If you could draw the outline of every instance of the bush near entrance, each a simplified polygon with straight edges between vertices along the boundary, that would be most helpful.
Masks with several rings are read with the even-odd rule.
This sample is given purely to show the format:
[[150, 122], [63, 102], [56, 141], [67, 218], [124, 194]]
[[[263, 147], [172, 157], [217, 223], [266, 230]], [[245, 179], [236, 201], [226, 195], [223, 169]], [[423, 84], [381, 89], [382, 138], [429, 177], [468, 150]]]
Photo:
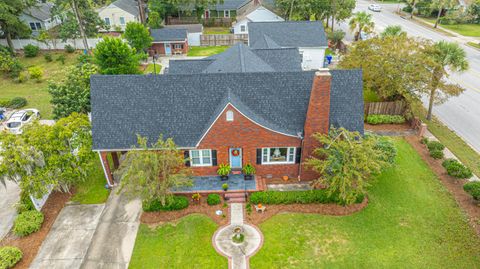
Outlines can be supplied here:
[[[293, 204], [297, 203], [300, 204], [319, 203], [323, 204], [330, 203], [337, 203], [342, 204], [341, 199], [335, 194], [329, 195], [327, 190], [323, 189], [318, 190], [300, 191], [287, 191], [283, 192], [279, 191], [273, 191], [259, 192], [253, 193], [250, 197], [250, 202], [254, 204]], [[364, 198], [364, 194], [359, 194], [355, 202], [360, 204]]]
[[400, 124], [405, 123], [405, 119], [403, 116], [399, 115], [370, 115], [368, 116], [367, 117], [367, 123], [370, 124], [376, 125], [377, 124]]
[[180, 210], [188, 207], [189, 203], [188, 198], [187, 198], [183, 196], [173, 196], [169, 199], [167, 199], [166, 205], [162, 205], [162, 204], [159, 199], [155, 199], [151, 201], [144, 201], [142, 204], [143, 209], [145, 212], [164, 211], [171, 211]]
[[23, 254], [21, 250], [19, 249], [20, 248], [7, 246], [5, 247], [0, 248], [0, 269], [4, 269], [13, 268], [22, 258]]
[[210, 205], [215, 205], [220, 204], [221, 200], [220, 195], [216, 194], [209, 194], [207, 197], [207, 204]]
[[458, 178], [463, 178], [463, 179], [472, 177], [473, 174], [469, 168], [464, 166], [464, 165], [457, 160], [455, 159], [446, 159], [442, 164], [442, 166], [446, 169], [448, 174], [451, 176]]
[[18, 236], [22, 236], [20, 237], [26, 236], [38, 231], [41, 227], [44, 220], [43, 212], [42, 214], [41, 212], [34, 210], [31, 210], [20, 213], [14, 223], [13, 232]]

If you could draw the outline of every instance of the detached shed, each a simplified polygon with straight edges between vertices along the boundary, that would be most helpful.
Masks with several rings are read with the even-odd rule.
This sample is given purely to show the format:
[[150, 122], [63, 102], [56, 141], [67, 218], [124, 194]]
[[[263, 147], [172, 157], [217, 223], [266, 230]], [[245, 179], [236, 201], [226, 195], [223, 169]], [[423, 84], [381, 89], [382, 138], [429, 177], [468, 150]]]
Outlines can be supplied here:
[[152, 45], [150, 49], [150, 55], [173, 55], [188, 54], [188, 46], [187, 29], [175, 29], [163, 28], [161, 29], [151, 29], [151, 35], [153, 39]]

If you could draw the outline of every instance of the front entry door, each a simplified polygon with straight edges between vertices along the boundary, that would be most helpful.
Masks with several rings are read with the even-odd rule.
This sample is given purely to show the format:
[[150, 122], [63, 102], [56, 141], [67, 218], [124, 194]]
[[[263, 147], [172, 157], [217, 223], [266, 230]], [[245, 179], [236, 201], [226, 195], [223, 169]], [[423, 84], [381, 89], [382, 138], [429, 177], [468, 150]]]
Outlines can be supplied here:
[[242, 149], [240, 148], [230, 148], [229, 151], [230, 161], [230, 165], [232, 169], [237, 168], [242, 168]]
[[171, 44], [165, 44], [165, 54], [167, 55], [171, 55], [172, 51], [171, 53]]

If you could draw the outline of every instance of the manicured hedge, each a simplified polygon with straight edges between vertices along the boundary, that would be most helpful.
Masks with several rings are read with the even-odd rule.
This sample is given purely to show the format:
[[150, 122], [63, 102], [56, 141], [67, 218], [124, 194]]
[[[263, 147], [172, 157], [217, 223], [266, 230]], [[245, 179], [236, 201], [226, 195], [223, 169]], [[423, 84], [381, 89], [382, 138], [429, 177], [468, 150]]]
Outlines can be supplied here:
[[216, 194], [209, 194], [207, 197], [207, 204], [210, 205], [216, 205], [221, 203], [221, 200], [220, 195]]
[[454, 159], [446, 159], [442, 164], [442, 165], [446, 170], [449, 175], [457, 178], [461, 178], [463, 179], [472, 177], [472, 171], [467, 167], [460, 163], [458, 160]]
[[25, 56], [28, 57], [36, 57], [38, 55], [40, 48], [37, 46], [30, 44], [27, 45], [23, 47]]
[[163, 206], [159, 199], [151, 200], [153, 201], [144, 201], [142, 204], [143, 209], [145, 212], [164, 211], [171, 211], [180, 210], [188, 207], [189, 203], [189, 199], [183, 196], [173, 196], [169, 202], [168, 202]]
[[427, 144], [426, 144], [429, 151], [437, 150], [441, 151], [444, 150], [445, 146], [439, 142], [437, 141], [428, 141]]
[[466, 192], [472, 196], [475, 200], [479, 200], [480, 202], [480, 182], [478, 181], [467, 182], [463, 187], [465, 192]]
[[[329, 196], [326, 190], [320, 189], [322, 190], [296, 191], [276, 191], [256, 192], [250, 195], [250, 202], [254, 204], [293, 204], [297, 203], [299, 204], [320, 203], [324, 204], [331, 203], [336, 203], [340, 204], [342, 203], [338, 197], [338, 195], [333, 195]], [[364, 198], [364, 194], [358, 195], [356, 203], [361, 203]]]
[[403, 116], [399, 115], [384, 115], [378, 114], [380, 115], [371, 115], [367, 116], [367, 123], [370, 124], [374, 125], [379, 124], [400, 124], [405, 123], [405, 119]]
[[30, 211], [25, 211], [19, 214], [14, 222], [13, 231], [16, 235], [21, 237], [26, 236], [35, 232], [40, 229], [44, 220], [44, 216], [43, 213], [35, 210], [28, 210]]
[[12, 268], [22, 259], [23, 255], [22, 251], [18, 248], [16, 247], [6, 246], [0, 248], [0, 269], [5, 269]]
[[422, 139], [421, 142], [425, 144], [429, 151], [431, 157], [435, 159], [440, 159], [444, 158], [444, 154], [443, 151], [445, 147], [444, 145], [437, 141], [430, 141], [427, 139]]
[[430, 156], [435, 159], [441, 159], [445, 156], [444, 155], [443, 151], [437, 150], [433, 150], [431, 151], [430, 152]]
[[27, 100], [23, 97], [15, 97], [11, 99], [0, 99], [0, 107], [4, 107], [9, 108], [16, 109], [24, 107], [27, 103]]

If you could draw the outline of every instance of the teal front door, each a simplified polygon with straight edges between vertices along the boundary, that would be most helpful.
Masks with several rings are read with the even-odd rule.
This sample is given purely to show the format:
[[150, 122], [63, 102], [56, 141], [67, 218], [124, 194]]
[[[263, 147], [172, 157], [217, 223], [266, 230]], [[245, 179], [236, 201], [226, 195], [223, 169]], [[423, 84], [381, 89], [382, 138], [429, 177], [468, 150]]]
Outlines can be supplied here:
[[229, 151], [230, 160], [230, 164], [231, 168], [242, 168], [242, 149], [240, 148], [230, 148]]
[[166, 55], [170, 55], [172, 54], [171, 51], [171, 44], [165, 44], [165, 53]]

